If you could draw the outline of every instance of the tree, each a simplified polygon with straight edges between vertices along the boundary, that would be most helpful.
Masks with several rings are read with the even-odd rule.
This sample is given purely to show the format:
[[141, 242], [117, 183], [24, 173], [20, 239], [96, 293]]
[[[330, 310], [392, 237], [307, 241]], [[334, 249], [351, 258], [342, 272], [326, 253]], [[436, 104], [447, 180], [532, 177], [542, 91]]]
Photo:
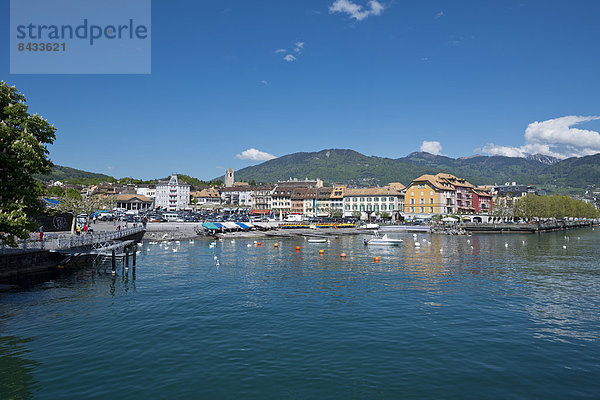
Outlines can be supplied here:
[[353, 218], [357, 220], [360, 220], [362, 216], [362, 213], [359, 211], [353, 211], [352, 214]]
[[104, 197], [99, 195], [83, 197], [81, 196], [76, 196], [65, 193], [65, 195], [61, 197], [59, 203], [55, 208], [60, 211], [72, 214], [74, 218], [72, 223], [71, 232], [74, 233], [76, 228], [76, 224], [77, 216], [81, 214], [86, 214], [89, 224], [89, 217], [91, 213], [106, 208], [111, 208], [114, 204], [114, 196]]
[[16, 246], [15, 238], [27, 238], [30, 232], [38, 228], [30, 216], [40, 213], [43, 207], [39, 197], [43, 194], [33, 175], [49, 173], [52, 164], [48, 157], [49, 153], [46, 146], [54, 142], [56, 128], [40, 116], [29, 114], [25, 96], [18, 91], [14, 86], [9, 87], [3, 80], [0, 84], [0, 232], [5, 233], [0, 236], [0, 241], [9, 246]]
[[341, 210], [337, 210], [333, 212], [332, 216], [335, 218], [341, 218], [343, 216], [343, 212]]
[[256, 181], [253, 179], [252, 179], [249, 184], [251, 186], [256, 186]]

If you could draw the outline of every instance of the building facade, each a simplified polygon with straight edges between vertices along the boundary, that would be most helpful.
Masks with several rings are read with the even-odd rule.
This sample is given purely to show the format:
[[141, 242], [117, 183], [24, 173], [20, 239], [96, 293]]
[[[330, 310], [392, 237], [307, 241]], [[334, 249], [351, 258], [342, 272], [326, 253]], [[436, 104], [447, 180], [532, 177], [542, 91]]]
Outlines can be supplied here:
[[176, 175], [173, 175], [168, 182], [162, 181], [156, 185], [156, 193], [155, 206], [167, 211], [178, 211], [186, 209], [189, 207], [190, 195], [190, 185], [186, 184], [180, 184]]
[[382, 216], [387, 213], [393, 220], [399, 220], [401, 216], [404, 194], [389, 186], [377, 188], [353, 189], [346, 189], [344, 196], [344, 217], [351, 217], [360, 213], [360, 219], [368, 219], [374, 216]]
[[234, 174], [234, 170], [230, 168], [226, 169], [224, 177], [225, 182], [224, 183], [226, 188], [233, 187], [235, 183]]

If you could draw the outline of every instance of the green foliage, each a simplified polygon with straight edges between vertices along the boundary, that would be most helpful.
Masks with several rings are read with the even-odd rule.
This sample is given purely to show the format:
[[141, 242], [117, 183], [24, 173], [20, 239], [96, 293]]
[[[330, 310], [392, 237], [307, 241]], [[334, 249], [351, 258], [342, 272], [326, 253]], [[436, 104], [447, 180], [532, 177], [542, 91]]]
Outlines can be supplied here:
[[45, 190], [45, 195], [49, 197], [59, 197], [63, 196], [65, 192], [63, 188], [59, 186], [53, 186], [46, 189]]
[[337, 210], [332, 213], [332, 217], [337, 218], [341, 218], [343, 216], [343, 212], [339, 210]]
[[0, 240], [10, 246], [16, 246], [15, 237], [26, 238], [29, 232], [37, 228], [29, 216], [41, 212], [42, 207], [39, 197], [42, 192], [33, 175], [48, 173], [52, 164], [48, 158], [48, 152], [46, 145], [53, 143], [55, 138], [55, 128], [40, 116], [29, 114], [25, 97], [14, 86], [10, 87], [4, 82], [0, 82], [0, 231], [6, 234], [0, 236]]
[[67, 188], [67, 189], [64, 194], [64, 198], [65, 197], [73, 199], [80, 199], [81, 197], [81, 196], [80, 192], [75, 189], [71, 188]]
[[68, 167], [53, 165], [49, 173], [43, 174], [39, 174], [35, 176], [38, 179], [45, 182], [50, 180], [83, 185], [94, 185], [103, 182], [110, 182], [114, 183], [118, 181], [114, 177], [102, 174], [88, 172]]
[[562, 218], [566, 217], [583, 218], [596, 218], [600, 216], [600, 212], [591, 204], [565, 196], [560, 195], [540, 196], [530, 194], [515, 201], [514, 212], [515, 216], [530, 218]]
[[383, 212], [382, 217], [382, 219], [386, 220], [391, 218], [390, 214], [387, 212]]

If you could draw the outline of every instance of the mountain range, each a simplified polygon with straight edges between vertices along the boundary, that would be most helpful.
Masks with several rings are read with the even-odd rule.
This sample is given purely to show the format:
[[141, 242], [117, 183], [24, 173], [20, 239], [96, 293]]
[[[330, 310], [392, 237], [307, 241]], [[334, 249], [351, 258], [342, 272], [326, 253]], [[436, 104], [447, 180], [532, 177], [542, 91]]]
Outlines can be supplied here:
[[328, 149], [317, 152], [302, 152], [287, 155], [236, 171], [235, 178], [239, 181], [273, 182], [291, 178], [320, 178], [329, 184], [338, 182], [361, 186], [386, 184], [390, 182], [400, 182], [406, 185], [414, 179], [423, 174], [449, 173], [465, 178], [475, 185], [492, 184], [502, 184], [506, 182], [515, 182], [549, 187], [578, 188], [585, 188], [589, 186], [600, 186], [600, 154], [589, 156], [562, 160], [538, 154], [527, 157], [483, 156], [479, 155], [454, 159], [449, 157], [422, 152], [414, 152], [405, 157], [395, 159], [373, 156], [367, 156], [352, 150], [344, 149]]
[[[321, 178], [326, 184], [343, 183], [359, 186], [383, 185], [392, 182], [400, 182], [406, 185], [414, 179], [423, 174], [449, 173], [465, 178], [475, 185], [494, 184], [502, 184], [506, 182], [516, 182], [522, 184], [531, 184], [546, 188], [581, 189], [600, 186], [600, 153], [595, 155], [561, 160], [543, 155], [533, 155], [526, 158], [476, 155], [454, 159], [449, 157], [422, 152], [415, 152], [397, 159], [364, 155], [355, 151], [346, 149], [329, 149], [316, 152], [308, 152], [294, 153], [235, 171], [236, 181], [270, 183], [291, 178]], [[56, 165], [49, 175], [37, 177], [41, 180], [59, 180], [71, 183], [81, 183], [90, 184], [102, 181], [117, 182], [114, 177]], [[197, 187], [208, 183], [192, 177], [180, 175], [180, 179]], [[155, 180], [150, 180], [143, 183], [155, 183]], [[223, 180], [223, 176], [215, 178]]]

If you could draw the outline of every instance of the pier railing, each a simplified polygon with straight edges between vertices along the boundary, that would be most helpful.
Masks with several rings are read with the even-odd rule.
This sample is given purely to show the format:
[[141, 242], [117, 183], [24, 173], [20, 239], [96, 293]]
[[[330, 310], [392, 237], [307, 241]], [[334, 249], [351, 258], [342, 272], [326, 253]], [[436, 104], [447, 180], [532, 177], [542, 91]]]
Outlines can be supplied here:
[[18, 240], [18, 247], [14, 248], [8, 247], [3, 244], [0, 245], [0, 254], [16, 253], [29, 251], [52, 250], [61, 250], [65, 249], [92, 245], [98, 243], [106, 242], [123, 238], [136, 233], [142, 232], [145, 228], [141, 227], [133, 227], [116, 231], [108, 231], [87, 233], [83, 233], [79, 235], [67, 234], [58, 234], [52, 233], [44, 234], [41, 240], [34, 238]]

